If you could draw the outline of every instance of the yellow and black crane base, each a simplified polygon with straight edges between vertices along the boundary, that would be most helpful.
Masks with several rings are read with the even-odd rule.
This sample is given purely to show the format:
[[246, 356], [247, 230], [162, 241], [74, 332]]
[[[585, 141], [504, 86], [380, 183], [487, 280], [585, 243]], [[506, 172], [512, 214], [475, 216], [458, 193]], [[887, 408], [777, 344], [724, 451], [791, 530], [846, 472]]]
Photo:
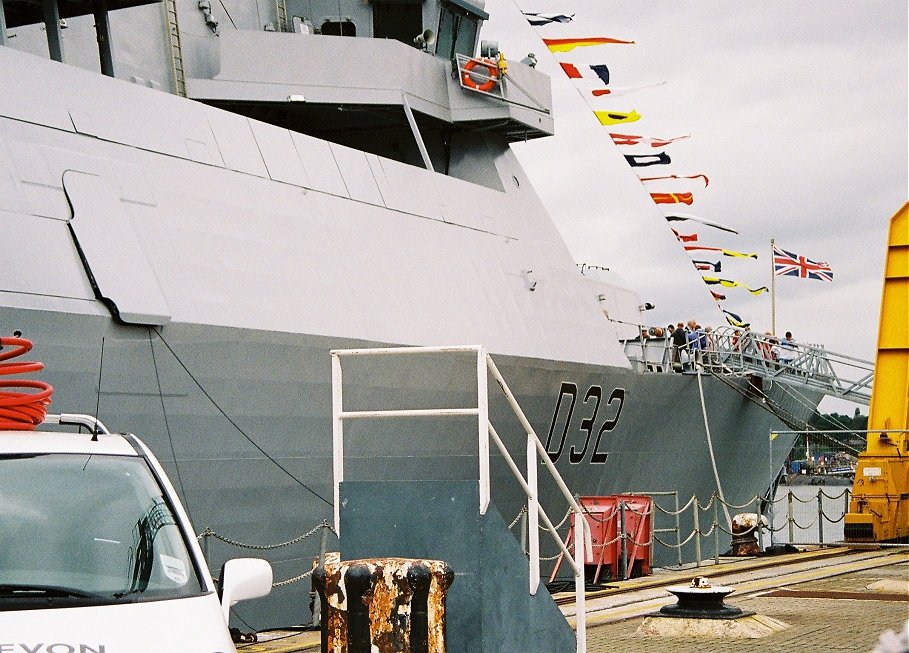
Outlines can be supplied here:
[[847, 542], [876, 542], [909, 543], [909, 449], [906, 445], [909, 441], [905, 434], [895, 438], [889, 433], [869, 434], [869, 439], [878, 434], [880, 446], [896, 451], [899, 446], [901, 456], [875, 454], [867, 452], [860, 455], [849, 511], [845, 517], [844, 535]]
[[885, 269], [877, 357], [869, 414], [866, 450], [859, 457], [849, 510], [845, 517], [845, 538], [847, 542], [909, 542], [909, 426], [909, 212], [909, 204], [905, 204], [891, 220]]

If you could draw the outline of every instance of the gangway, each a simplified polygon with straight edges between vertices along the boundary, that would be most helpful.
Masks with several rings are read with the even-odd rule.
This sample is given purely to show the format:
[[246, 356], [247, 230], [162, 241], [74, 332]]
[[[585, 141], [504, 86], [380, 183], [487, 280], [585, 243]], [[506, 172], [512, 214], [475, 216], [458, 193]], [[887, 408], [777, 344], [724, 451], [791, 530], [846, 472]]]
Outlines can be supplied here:
[[[690, 357], [687, 351], [682, 353], [683, 369], [719, 375], [754, 376], [773, 381], [778, 380], [813, 391], [865, 405], [869, 405], [874, 372], [873, 362], [830, 351], [819, 345], [794, 343], [794, 356], [789, 362], [775, 360], [773, 356], [774, 347], [779, 347], [778, 338], [722, 326], [708, 335], [708, 348]], [[673, 372], [671, 343], [667, 337], [644, 337], [625, 341], [625, 352], [635, 369], [640, 372]]]

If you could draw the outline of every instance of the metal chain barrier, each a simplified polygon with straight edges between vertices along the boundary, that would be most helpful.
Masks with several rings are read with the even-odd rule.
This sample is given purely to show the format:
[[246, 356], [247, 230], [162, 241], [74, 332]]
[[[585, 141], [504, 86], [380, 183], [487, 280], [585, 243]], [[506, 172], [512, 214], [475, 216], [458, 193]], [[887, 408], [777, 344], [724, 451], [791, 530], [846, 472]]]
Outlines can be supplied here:
[[[528, 513], [527, 507], [523, 506], [508, 527], [508, 530], [513, 530], [516, 525], [520, 522], [522, 517]], [[568, 508], [560, 523], [554, 525], [554, 529], [557, 530], [561, 528], [572, 513], [571, 508]], [[548, 528], [544, 525], [537, 526], [540, 531], [548, 531]], [[594, 515], [587, 514], [592, 517]], [[542, 557], [541, 560], [545, 560]]]
[[[319, 531], [330, 531], [337, 539], [337, 534], [332, 526], [326, 519], [322, 522], [304, 534], [284, 542], [268, 545], [263, 545], [244, 543], [222, 535], [208, 527], [201, 533], [197, 535], [197, 540], [202, 540], [204, 544], [208, 537], [213, 537], [229, 545], [242, 548], [261, 551], [274, 550], [304, 541]], [[304, 579], [312, 575], [314, 568], [295, 577], [271, 583], [273, 588], [286, 586]]]
[[622, 535], [620, 534], [611, 540], [604, 542], [600, 544], [592, 544], [590, 548], [603, 548], [612, 544], [622, 539]]
[[823, 489], [819, 489], [819, 494], [823, 496], [828, 499], [833, 500], [842, 498], [851, 494], [850, 490], [848, 488], [844, 488], [843, 491], [836, 495], [832, 496], [826, 494]]
[[637, 542], [630, 534], [626, 534], [626, 540], [637, 547], [646, 548], [650, 547], [653, 542], [653, 537], [645, 542]]
[[310, 569], [310, 570], [298, 576], [282, 581], [275, 582], [272, 584], [272, 588], [285, 586], [301, 580], [309, 576], [311, 576], [315, 569]]
[[817, 500], [816, 497], [812, 497], [805, 499], [804, 500], [790, 493], [791, 498], [796, 501], [800, 503], [805, 503], [814, 502]]
[[719, 502], [729, 508], [736, 510], [740, 510], [745, 508], [752, 507], [755, 501], [761, 502], [763, 498], [756, 495], [747, 502], [743, 504], [733, 504], [729, 502], [724, 501], [718, 497], [714, 494], [711, 499], [711, 502], [715, 496]]
[[[696, 538], [714, 538], [716, 554], [712, 557], [718, 558], [719, 540], [720, 535], [737, 536], [757, 532], [759, 542], [764, 542], [768, 535], [772, 544], [776, 534], [788, 530], [790, 543], [795, 543], [794, 529], [803, 532], [818, 529], [817, 540], [824, 541], [821, 524], [837, 524], [844, 521], [847, 509], [844, 505], [838, 516], [824, 510], [823, 499], [834, 501], [850, 498], [850, 488], [844, 488], [842, 492], [831, 494], [818, 487], [817, 494], [804, 499], [791, 491], [778, 493], [772, 497], [755, 496], [745, 503], [735, 503], [723, 500], [714, 492], [704, 504], [695, 495], [683, 506], [675, 510], [665, 508], [654, 501], [652, 512], [676, 518], [683, 514], [702, 513], [712, 509], [714, 513], [709, 529], [703, 529], [698, 525], [701, 520], [694, 518], [694, 527], [683, 540], [678, 533], [679, 541], [675, 543], [666, 541], [653, 534], [649, 542], [635, 542], [626, 534], [626, 539], [639, 546], [648, 546], [654, 543], [666, 548], [680, 550]], [[758, 514], [770, 509], [769, 517], [773, 515], [773, 507], [777, 505], [776, 514], [778, 519], [759, 519], [759, 523], [743, 533], [734, 533], [723, 521], [716, 518], [716, 510], [720, 505], [736, 511], [746, 510]], [[808, 515], [799, 516], [793, 515], [793, 504], [816, 504], [817, 508], [809, 519]], [[779, 511], [779, 503], [789, 503], [788, 514]], [[696, 544], [696, 563], [700, 566], [700, 546]], [[647, 515], [628, 507], [637, 514]]]
[[631, 506], [626, 504], [625, 509], [629, 512], [633, 513], [639, 516], [645, 517], [651, 515], [653, 512], [653, 508], [651, 503], [651, 509], [647, 510], [637, 511]]
[[508, 530], [512, 530], [517, 523], [521, 520], [522, 516], [528, 513], [526, 506], [523, 506], [508, 527]]
[[733, 534], [731, 530], [727, 530], [727, 529], [718, 524], [717, 528], [724, 533], [731, 536]]
[[664, 542], [655, 536], [654, 535], [654, 540], [660, 544], [665, 546], [669, 548], [680, 548], [688, 543], [698, 533], [693, 529], [689, 534], [686, 539], [682, 540], [679, 544], [673, 544]]
[[692, 503], [697, 502], [697, 497], [694, 495], [692, 495], [688, 502], [681, 508], [675, 511], [664, 509], [654, 503], [659, 511], [664, 514], [671, 516], [675, 516], [679, 515], [688, 510]]
[[839, 518], [834, 519], [827, 515], [822, 509], [820, 513], [824, 520], [832, 524], [836, 524], [844, 520], [846, 514], [845, 511], [841, 514]]
[[212, 537], [232, 546], [254, 550], [272, 550], [298, 543], [308, 538], [321, 529], [326, 528], [338, 537], [333, 528], [326, 519], [306, 533], [285, 542], [269, 545], [260, 545], [244, 543], [237, 541], [222, 535], [211, 529], [207, 528], [201, 533], [197, 535], [197, 540], [201, 540], [206, 537]]
[[[562, 519], [558, 524], [554, 525], [554, 530], [557, 530], [563, 526], [566, 522], [568, 518], [572, 513], [571, 508], [569, 508], [566, 512], [565, 516]], [[540, 526], [540, 530], [548, 530], [544, 526]]]
[[[625, 509], [641, 517], [653, 516], [657, 513], [672, 517], [677, 517], [691, 510], [699, 513], [714, 509], [714, 517], [709, 529], [703, 530], [698, 525], [699, 519], [694, 520], [695, 526], [683, 540], [677, 532], [678, 543], [666, 542], [653, 533], [647, 541], [637, 542], [630, 533], [620, 533], [608, 541], [593, 545], [594, 549], [601, 550], [623, 539], [634, 546], [645, 548], [657, 544], [667, 548], [680, 550], [687, 545], [696, 537], [700, 538], [717, 537], [720, 532], [732, 537], [732, 532], [716, 519], [716, 508], [721, 505], [734, 510], [749, 508], [758, 513], [762, 502], [766, 508], [784, 501], [789, 503], [789, 511], [784, 522], [776, 528], [773, 523], [755, 525], [750, 531], [768, 531], [771, 535], [771, 542], [774, 534], [789, 529], [791, 540], [793, 527], [805, 532], [824, 522], [835, 524], [844, 521], [846, 509], [835, 519], [823, 510], [822, 499], [835, 500], [849, 497], [850, 491], [848, 487], [838, 494], [830, 496], [820, 487], [816, 496], [803, 499], [790, 491], [772, 499], [758, 496], [743, 504], [737, 504], [722, 500], [715, 492], [704, 505], [694, 494], [681, 508], [674, 510], [663, 508], [654, 499], [650, 509], [640, 510], [623, 503]], [[337, 536], [331, 524], [326, 520], [304, 533], [290, 540], [276, 544], [264, 545], [244, 543], [222, 535], [209, 527], [197, 536], [198, 540], [213, 537], [229, 545], [241, 548], [263, 551], [278, 549], [301, 542], [323, 529], [327, 529]], [[806, 504], [816, 502], [819, 508], [809, 523], [803, 525], [792, 513], [792, 503]], [[618, 504], [607, 513], [593, 514], [584, 508], [586, 518], [599, 523], [605, 523], [617, 518], [620, 509]], [[312, 576], [313, 568], [295, 577], [273, 583], [273, 587], [282, 587]], [[528, 513], [527, 507], [523, 506], [507, 528], [512, 531]], [[572, 514], [569, 508], [554, 529], [560, 529]], [[546, 557], [540, 557], [540, 561], [553, 561], [559, 559], [561, 553]], [[695, 548], [700, 559], [700, 545]], [[700, 565], [703, 560], [697, 559], [695, 564]]]
[[800, 524], [793, 516], [789, 520], [794, 526], [802, 530], [806, 530], [812, 527], [817, 524], [818, 520], [818, 516], [816, 514], [813, 519], [809, 524], [805, 525]]
[[695, 498], [695, 506], [702, 511], [706, 511], [713, 507], [714, 502], [718, 502], [723, 503], [716, 493], [713, 493], [706, 505], [702, 506], [697, 498]]
[[788, 523], [786, 523], [777, 528], [773, 528], [773, 526], [769, 524], [764, 526], [764, 528], [772, 533], [776, 533], [780, 532], [788, 527]]

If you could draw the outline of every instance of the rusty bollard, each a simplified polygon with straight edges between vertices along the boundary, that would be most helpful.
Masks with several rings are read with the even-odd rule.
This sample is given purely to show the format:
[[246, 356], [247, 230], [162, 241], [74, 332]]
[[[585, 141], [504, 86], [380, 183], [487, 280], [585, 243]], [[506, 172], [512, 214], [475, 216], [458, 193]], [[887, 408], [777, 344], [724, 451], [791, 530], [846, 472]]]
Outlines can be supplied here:
[[742, 513], [734, 516], [732, 520], [732, 535], [731, 550], [732, 556], [743, 557], [760, 555], [761, 551], [756, 536], [758, 529], [767, 525], [766, 518], [755, 513]]
[[392, 558], [347, 561], [327, 561], [316, 569], [313, 575], [313, 583], [320, 596], [322, 612], [322, 653], [445, 653], [445, 597], [455, 575], [444, 561]]

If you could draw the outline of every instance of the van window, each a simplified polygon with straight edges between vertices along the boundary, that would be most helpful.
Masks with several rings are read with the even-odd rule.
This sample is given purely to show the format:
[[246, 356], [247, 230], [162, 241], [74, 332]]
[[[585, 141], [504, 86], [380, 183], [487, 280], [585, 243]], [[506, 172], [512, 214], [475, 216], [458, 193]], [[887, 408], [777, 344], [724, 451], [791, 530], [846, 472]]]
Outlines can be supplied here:
[[202, 593], [205, 589], [191, 558], [186, 541], [160, 486], [143, 458], [124, 456], [68, 454], [15, 455], [0, 455], [0, 610], [31, 609], [107, 604], [188, 597]]

